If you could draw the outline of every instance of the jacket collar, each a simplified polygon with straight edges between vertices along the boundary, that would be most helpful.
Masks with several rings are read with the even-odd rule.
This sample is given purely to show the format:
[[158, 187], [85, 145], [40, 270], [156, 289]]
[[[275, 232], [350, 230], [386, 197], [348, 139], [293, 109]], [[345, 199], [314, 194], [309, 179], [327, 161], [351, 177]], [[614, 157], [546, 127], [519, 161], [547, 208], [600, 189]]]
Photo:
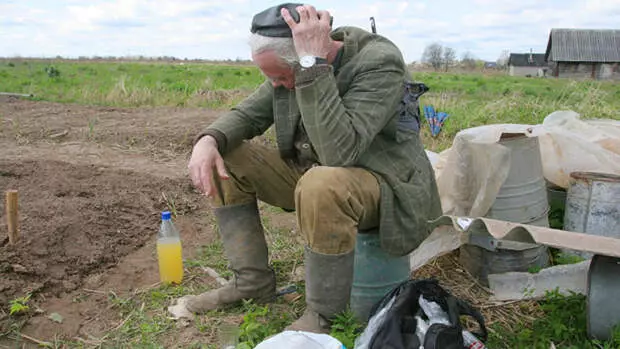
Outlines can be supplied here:
[[338, 59], [333, 63], [334, 71], [336, 72], [343, 66], [353, 58], [358, 52], [358, 43], [353, 33], [356, 31], [360, 31], [362, 29], [347, 27], [339, 27], [334, 30], [330, 35], [333, 40], [343, 42], [344, 44], [340, 51], [338, 55], [339, 59]]

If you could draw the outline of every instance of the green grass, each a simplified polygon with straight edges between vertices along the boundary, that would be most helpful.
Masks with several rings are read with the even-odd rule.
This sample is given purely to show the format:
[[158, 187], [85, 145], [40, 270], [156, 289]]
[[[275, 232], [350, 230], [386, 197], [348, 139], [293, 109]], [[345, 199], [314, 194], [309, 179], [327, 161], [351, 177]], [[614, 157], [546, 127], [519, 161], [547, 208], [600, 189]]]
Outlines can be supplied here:
[[[263, 81], [257, 68], [249, 66], [231, 66], [194, 63], [148, 63], [37, 61], [16, 59], [0, 61], [0, 92], [35, 94], [33, 99], [57, 102], [130, 107], [169, 106], [228, 108], [248, 94]], [[620, 84], [611, 82], [581, 81], [443, 73], [414, 73], [413, 78], [428, 85], [431, 90], [421, 98], [421, 105], [432, 105], [438, 110], [451, 115], [438, 138], [431, 137], [426, 122], [422, 126], [426, 148], [437, 152], [446, 149], [457, 132], [463, 129], [493, 123], [515, 123], [538, 124], [552, 111], [572, 109], [586, 118], [603, 118], [620, 119]], [[231, 277], [221, 244], [219, 240], [203, 247], [196, 258], [185, 262], [189, 278], [180, 286], [164, 286], [123, 296], [109, 294], [109, 302], [123, 320], [118, 326], [101, 338], [92, 338], [82, 341], [49, 343], [51, 347], [115, 347], [158, 348], [175, 344], [182, 329], [167, 317], [165, 306], [172, 298], [204, 291], [207, 287], [199, 281], [202, 267], [209, 266], [226, 277]], [[302, 262], [302, 249], [289, 233], [275, 228], [268, 218], [264, 218], [272, 260], [278, 279], [278, 287], [297, 285], [302, 297], [289, 303], [280, 298], [276, 303], [267, 305], [244, 303], [223, 311], [213, 311], [188, 325], [205, 337], [184, 345], [190, 348], [214, 348], [221, 329], [231, 324], [238, 332], [240, 347], [252, 347], [265, 338], [280, 331], [304, 311], [303, 282], [293, 280], [294, 271]], [[605, 344], [587, 340], [585, 329], [585, 297], [578, 295], [564, 297], [552, 292], [539, 304], [545, 315], [532, 322], [523, 322], [513, 329], [493, 324], [489, 342], [489, 348], [549, 348], [551, 341], [558, 348], [620, 348], [620, 331], [616, 331], [614, 339]], [[346, 312], [337, 320], [332, 334], [351, 349], [361, 327]], [[562, 229], [563, 208], [556, 208], [550, 215], [552, 226]], [[14, 300], [15, 323], [22, 323], [19, 313], [28, 311], [25, 302]], [[579, 259], [561, 255], [554, 250], [554, 264], [576, 263]], [[12, 334], [18, 333], [20, 326], [15, 325]], [[266, 138], [274, 138], [271, 128]]]
[[508, 330], [499, 326], [491, 326], [492, 331], [488, 343], [489, 348], [519, 348], [548, 349], [553, 342], [556, 348], [575, 349], [598, 348], [613, 349], [620, 348], [620, 326], [615, 330], [611, 341], [605, 342], [587, 339], [586, 301], [585, 296], [578, 294], [563, 296], [556, 291], [548, 292], [545, 299], [539, 302], [545, 316], [536, 319], [532, 324], [521, 323], [515, 328]]
[[189, 63], [185, 64], [175, 63], [166, 64], [156, 63], [91, 62], [43, 61], [20, 60], [12, 61], [0, 61], [0, 92], [33, 94], [35, 99], [59, 102], [119, 106], [159, 106], [163, 105], [180, 106], [214, 107], [229, 106], [235, 103], [257, 86], [263, 79], [259, 70], [251, 66], [243, 67]]
[[558, 110], [572, 110], [578, 113], [584, 118], [601, 118], [620, 119], [620, 85], [616, 82], [607, 82], [586, 80], [582, 81], [548, 78], [549, 79], [516, 77], [497, 75], [487, 76], [472, 74], [432, 73], [413, 73], [415, 80], [425, 83], [431, 90], [421, 97], [421, 105], [433, 105], [437, 111], [444, 111], [450, 115], [438, 137], [432, 138], [429, 131], [424, 129], [426, 146], [433, 151], [440, 151], [449, 147], [456, 133], [463, 129], [489, 124], [513, 123], [524, 124], [537, 124], [542, 122], [547, 115]]

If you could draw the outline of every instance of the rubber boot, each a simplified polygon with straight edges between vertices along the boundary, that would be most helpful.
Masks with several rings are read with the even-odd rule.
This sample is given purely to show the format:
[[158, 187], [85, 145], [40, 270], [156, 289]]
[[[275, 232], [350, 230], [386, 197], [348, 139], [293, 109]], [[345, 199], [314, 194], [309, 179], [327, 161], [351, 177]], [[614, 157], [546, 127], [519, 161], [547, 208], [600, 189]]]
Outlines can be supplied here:
[[203, 313], [211, 310], [220, 309], [241, 301], [251, 299], [257, 303], [272, 302], [275, 298], [275, 272], [269, 267], [268, 256], [268, 250], [256, 201], [251, 203], [219, 207], [215, 209], [215, 214], [219, 228], [219, 233], [223, 243], [225, 254], [229, 262], [229, 267], [233, 273], [233, 277], [225, 286], [194, 296], [187, 297], [186, 308], [193, 313]]
[[335, 316], [346, 310], [349, 301], [353, 278], [354, 256], [354, 250], [347, 253], [336, 255], [329, 255], [318, 253], [306, 246], [305, 251], [305, 273], [306, 309], [303, 315], [285, 329], [293, 331], [304, 331], [316, 333], [329, 333]]

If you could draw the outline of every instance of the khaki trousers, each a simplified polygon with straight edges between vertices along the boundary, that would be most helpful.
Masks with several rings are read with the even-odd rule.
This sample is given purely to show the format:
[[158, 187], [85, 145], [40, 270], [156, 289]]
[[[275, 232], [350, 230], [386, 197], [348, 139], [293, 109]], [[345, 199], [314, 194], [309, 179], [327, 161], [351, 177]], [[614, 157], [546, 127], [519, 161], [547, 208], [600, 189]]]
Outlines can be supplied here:
[[379, 183], [373, 174], [363, 168], [315, 166], [304, 173], [296, 166], [283, 160], [276, 149], [250, 142], [245, 142], [223, 157], [230, 179], [219, 181], [221, 193], [213, 199], [214, 206], [241, 204], [251, 202], [257, 199], [274, 206], [289, 210], [295, 210], [298, 227], [312, 250], [325, 254], [337, 254], [349, 252], [354, 248], [357, 231], [378, 228], [380, 191]]

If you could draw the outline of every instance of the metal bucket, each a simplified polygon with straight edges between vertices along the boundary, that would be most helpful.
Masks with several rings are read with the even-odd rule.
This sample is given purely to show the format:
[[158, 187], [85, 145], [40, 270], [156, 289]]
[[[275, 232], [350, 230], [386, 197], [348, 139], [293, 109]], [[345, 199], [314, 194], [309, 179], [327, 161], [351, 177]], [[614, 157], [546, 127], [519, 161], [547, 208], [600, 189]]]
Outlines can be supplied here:
[[[592, 172], [571, 172], [565, 209], [564, 222], [564, 230], [569, 231], [616, 238], [620, 239], [620, 176], [611, 174]], [[592, 257], [591, 253], [581, 251], [563, 250], [565, 253], [580, 256], [588, 259]]]
[[354, 273], [353, 282], [350, 299], [350, 307], [353, 314], [358, 321], [367, 323], [369, 314], [373, 306], [390, 291], [404, 281], [409, 279], [410, 275], [410, 259], [408, 255], [400, 257], [390, 255], [383, 251], [380, 246], [380, 235], [375, 231], [368, 233], [361, 233], [357, 235], [356, 248], [354, 260]]
[[489, 286], [488, 277], [489, 274], [499, 274], [509, 272], [521, 272], [536, 271], [549, 265], [548, 248], [544, 246], [520, 243], [515, 243], [513, 247], [504, 245], [503, 248], [491, 251], [478, 246], [466, 244], [461, 246], [459, 252], [459, 257], [461, 265], [484, 286]]
[[[498, 143], [510, 149], [510, 167], [507, 178], [501, 187], [492, 206], [484, 217], [538, 226], [549, 227], [549, 204], [547, 194], [547, 186], [544, 178], [538, 138], [534, 137], [528, 137], [522, 134], [504, 134]], [[478, 246], [466, 244], [460, 247], [460, 261], [463, 266], [484, 285], [488, 285], [488, 274], [501, 273], [513, 271], [523, 272], [533, 269], [546, 267], [549, 263], [548, 249], [545, 245], [516, 243], [503, 244], [502, 248], [495, 251], [490, 251]]]
[[549, 204], [547, 196], [547, 186], [543, 174], [538, 138], [511, 134], [501, 138], [499, 143], [510, 149], [510, 169], [507, 177], [500, 189], [492, 206], [485, 216], [490, 218], [539, 226], [548, 226], [548, 216]]

